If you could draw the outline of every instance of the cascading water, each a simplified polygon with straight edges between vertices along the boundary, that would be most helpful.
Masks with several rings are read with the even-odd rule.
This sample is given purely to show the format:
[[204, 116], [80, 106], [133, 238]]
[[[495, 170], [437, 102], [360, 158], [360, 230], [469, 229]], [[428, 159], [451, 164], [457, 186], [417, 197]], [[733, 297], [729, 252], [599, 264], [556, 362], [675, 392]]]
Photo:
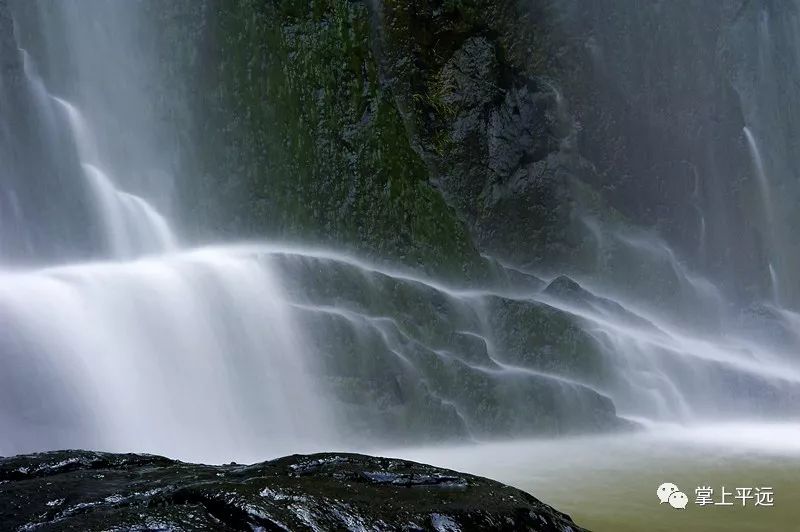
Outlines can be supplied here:
[[286, 452], [309, 445], [313, 438], [325, 433], [325, 421], [303, 367], [301, 342], [292, 327], [290, 313], [280, 299], [281, 289], [267, 262], [231, 255], [222, 250], [208, 250], [121, 263], [98, 263], [55, 267], [31, 272], [7, 272], [0, 275], [0, 321], [5, 332], [2, 343], [5, 369], [0, 379], [0, 419], [5, 429], [0, 443], [4, 453], [37, 449], [46, 441], [48, 447], [86, 447], [120, 450], [130, 448], [207, 460], [220, 459], [231, 449], [253, 457], [265, 452]]
[[[121, 168], [130, 176], [145, 167], [135, 156], [114, 160], [115, 153], [124, 153], [131, 133], [147, 139], [146, 123], [134, 120], [117, 145], [109, 138], [98, 144], [91, 125], [72, 102], [49, 93], [29, 54], [16, 43], [1, 50], [4, 62], [20, 68], [24, 81], [15, 86], [10, 68], [3, 72], [4, 113], [24, 97], [33, 111], [20, 124], [4, 121], [4, 169], [2, 217], [0, 262], [8, 264], [0, 273], [0, 351], [4, 368], [0, 376], [0, 455], [63, 446], [148, 451], [209, 461], [224, 458], [231, 448], [253, 457], [314, 447], [314, 440], [330, 436], [330, 426], [308, 376], [303, 346], [269, 261], [231, 254], [220, 248], [178, 253], [175, 236], [164, 217], [144, 197], [122, 190], [105, 168]], [[36, 235], [20, 242], [13, 233], [47, 214], [35, 208], [36, 195], [23, 196], [24, 178], [43, 184], [53, 175], [70, 180], [58, 184], [79, 197], [83, 212], [57, 211], [49, 222], [57, 226], [82, 217], [87, 222], [77, 239], [95, 239], [93, 262], [60, 264], [72, 257], [67, 253], [42, 253], [52, 265], [20, 269], [9, 266], [16, 254], [35, 253], [34, 245], [71, 248], [72, 242], [60, 242], [57, 234]], [[81, 4], [44, 5], [43, 20], [59, 17], [73, 25], [68, 31], [89, 33], [108, 20], [81, 20]], [[80, 76], [71, 82], [85, 93], [97, 95], [127, 82], [117, 78], [108, 86], [88, 86]], [[68, 52], [60, 59], [102, 67], [96, 56], [73, 57]], [[20, 138], [7, 130], [24, 125], [42, 133]], [[148, 162], [159, 157], [141, 142], [135, 155]], [[57, 204], [63, 200], [56, 189], [37, 189], [35, 194], [52, 194], [46, 201]], [[69, 41], [82, 53], [88, 53], [86, 38]], [[52, 156], [55, 165], [35, 167], [36, 158]], [[112, 77], [129, 66], [121, 63], [116, 70], [103, 72]], [[121, 62], [106, 50], [102, 60]], [[87, 81], [98, 83], [97, 72]]]
[[52, 99], [63, 109], [67, 117], [77, 146], [82, 168], [94, 197], [94, 203], [98, 206], [102, 223], [107, 233], [107, 242], [114, 256], [121, 257], [136, 256], [148, 251], [164, 251], [175, 247], [174, 237], [166, 221], [153, 207], [140, 197], [117, 189], [112, 181], [98, 166], [100, 164], [91, 134], [80, 113], [72, 104], [58, 97]]
[[[482, 287], [466, 287], [372, 265], [340, 253], [261, 244], [187, 249], [160, 212], [169, 212], [172, 165], [170, 135], [153, 124], [145, 80], [152, 74], [138, 44], [136, 3], [84, 3], [53, 4], [20, 24], [27, 38], [0, 47], [3, 64], [0, 153], [15, 164], [4, 165], [0, 205], [0, 363], [0, 454], [64, 447], [155, 452], [202, 461], [249, 460], [306, 449], [465, 439], [478, 440], [575, 433], [643, 425], [797, 418], [800, 395], [798, 316], [781, 306], [783, 286], [792, 283], [779, 232], [771, 236], [767, 261], [773, 295], [742, 310], [723, 289], [693, 270], [657, 232], [612, 224], [582, 212], [579, 221], [595, 244], [591, 270], [525, 272], [493, 262], [495, 276]], [[772, 169], [778, 157], [761, 155], [768, 142], [746, 127], [742, 133], [750, 147], [768, 230], [783, 223]], [[725, 220], [705, 202], [695, 167], [691, 209], [701, 255], [716, 238]], [[52, 44], [30, 36], [37, 23], [65, 41]], [[569, 119], [562, 92], [553, 86], [561, 122]], [[5, 109], [22, 108], [32, 111], [6, 117]], [[577, 131], [564, 144], [576, 144]]]

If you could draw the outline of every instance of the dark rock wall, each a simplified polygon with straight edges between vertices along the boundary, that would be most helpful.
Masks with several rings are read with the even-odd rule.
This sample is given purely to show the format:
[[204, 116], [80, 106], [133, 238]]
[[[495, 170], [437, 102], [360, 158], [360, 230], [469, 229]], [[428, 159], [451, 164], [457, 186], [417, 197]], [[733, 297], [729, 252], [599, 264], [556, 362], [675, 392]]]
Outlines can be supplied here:
[[425, 162], [414, 149], [391, 90], [383, 83], [371, 41], [370, 11], [364, 3], [318, 0], [308, 3], [239, 1], [214, 4], [210, 23], [200, 40], [204, 56], [193, 73], [198, 82], [196, 107], [204, 110], [196, 128], [200, 149], [195, 167], [183, 185], [187, 219], [200, 223], [218, 236], [285, 238], [355, 250], [378, 259], [401, 262], [444, 275], [479, 277], [483, 275], [483, 264], [463, 222], [431, 186]]
[[[678, 2], [383, 2], [379, 7], [383, 67], [417, 147], [431, 168], [431, 182], [468, 223], [479, 248], [508, 261], [532, 267], [577, 272], [595, 269], [637, 271], [649, 260], [640, 252], [599, 263], [594, 260], [594, 239], [584, 222], [586, 218], [598, 219], [606, 232], [639, 226], [663, 238], [687, 267], [709, 277], [740, 302], [764, 296], [767, 291], [767, 230], [758, 221], [761, 214], [752, 161], [743, 132], [747, 109], [734, 85], [745, 58], [741, 36], [731, 32], [736, 25], [754, 26], [760, 7], [739, 2]], [[606, 272], [611, 279], [623, 272]], [[639, 286], [654, 284], [651, 278]]]
[[[489, 274], [480, 252], [526, 268], [576, 273], [642, 269], [642, 257], [598, 261], [598, 246], [587, 219], [609, 230], [639, 227], [661, 236], [686, 266], [708, 276], [741, 301], [760, 298], [769, 291], [768, 260], [788, 279], [797, 252], [774, 258], [792, 242], [789, 233], [773, 234], [764, 226], [751, 157], [741, 128], [748, 122], [767, 144], [786, 147], [766, 164], [786, 178], [776, 196], [786, 198], [776, 219], [785, 227], [793, 220], [791, 169], [793, 122], [774, 109], [783, 108], [793, 117], [791, 99], [780, 86], [792, 86], [792, 70], [768, 92], [778, 108], [758, 96], [764, 86], [763, 51], [745, 44], [759, 40], [758, 26], [792, 9], [764, 1], [682, 2], [471, 1], [351, 2], [342, 0], [193, 2], [183, 0], [166, 6], [145, 0], [158, 36], [150, 49], [159, 51], [164, 78], [153, 99], [165, 119], [178, 124], [175, 142], [182, 156], [176, 206], [183, 219], [183, 232], [200, 241], [223, 237], [289, 239], [346, 248], [380, 260], [405, 263], [436, 275], [481, 280]], [[26, 235], [16, 230], [14, 249], [36, 248], [36, 241], [78, 242], [79, 255], [92, 247], [91, 215], [61, 224], [53, 204], [37, 205], [30, 178], [16, 184], [16, 198], [0, 197], [8, 228], [20, 223], [10, 218], [19, 207], [46, 213]], [[21, 124], [3, 144], [11, 164], [50, 134], [25, 80], [11, 31], [3, 31], [4, 102], [37, 118]], [[71, 212], [86, 212], [82, 191], [64, 188], [70, 168], [43, 160], [17, 165], [24, 169], [40, 167], [48, 188], [64, 191]], [[790, 29], [768, 22], [778, 52], [789, 50]], [[19, 14], [36, 11], [19, 2]], [[4, 8], [3, 25], [12, 24]]]
[[752, 132], [761, 152], [766, 179], [771, 189], [771, 200], [769, 212], [761, 212], [759, 218], [762, 222], [762, 239], [778, 278], [778, 286], [774, 287], [779, 296], [779, 304], [796, 306], [800, 300], [800, 287], [796, 275], [800, 261], [800, 240], [794, 237], [794, 228], [800, 224], [800, 186], [800, 167], [796, 164], [800, 157], [800, 112], [796, 89], [800, 86], [800, 3], [763, 0], [745, 2], [737, 13], [729, 30], [728, 49], [737, 59], [732, 75], [733, 85], [740, 99], [745, 121]]
[[427, 160], [431, 183], [467, 222], [478, 245], [484, 251], [520, 264], [565, 260], [576, 243], [569, 238], [569, 199], [566, 194], [568, 177], [577, 161], [561, 152], [569, 131], [558, 104], [558, 94], [545, 76], [553, 72], [556, 66], [545, 29], [551, 15], [544, 2], [386, 2], [375, 7], [383, 72], [408, 126], [415, 148]]
[[614, 360], [573, 315], [522, 295], [539, 289], [516, 283], [493, 294], [452, 292], [421, 281], [398, 278], [340, 261], [287, 254], [274, 256], [272, 263], [284, 281], [285, 298], [297, 308], [295, 318], [316, 364], [316, 381], [325, 395], [339, 399], [329, 405], [342, 430], [340, 436], [347, 444], [417, 444], [453, 439], [496, 439], [524, 435], [577, 433], [628, 427], [617, 415], [609, 392], [615, 391]]
[[[194, 129], [201, 146], [183, 193], [187, 221], [205, 228], [199, 235], [225, 234], [295, 239], [341, 246], [381, 259], [403, 262], [439, 274], [483, 278], [477, 250], [521, 266], [572, 272], [641, 268], [642, 258], [599, 261], [596, 239], [585, 220], [599, 221], [606, 231], [640, 227], [663, 238], [687, 267], [709, 276], [740, 301], [758, 298], [768, 289], [764, 230], [752, 221], [758, 216], [752, 161], [742, 131], [745, 112], [733, 82], [742, 54], [730, 29], [753, 15], [742, 2], [576, 2], [522, 1], [352, 2], [325, 0], [306, 2], [240, 2], [206, 3], [197, 29], [190, 32], [191, 76], [202, 118]], [[187, 33], [177, 39], [185, 48]]]
[[766, 267], [763, 236], [754, 222], [758, 216], [753, 166], [742, 130], [745, 124], [741, 102], [732, 82], [735, 67], [740, 58], [732, 47], [730, 30], [745, 3], [739, 1], [701, 2], [687, 0], [676, 2], [560, 2], [556, 36], [564, 43], [560, 81], [577, 126], [579, 151], [597, 170], [588, 175], [588, 182], [635, 224], [656, 229], [692, 267], [724, 285], [733, 294], [745, 298], [763, 293]]

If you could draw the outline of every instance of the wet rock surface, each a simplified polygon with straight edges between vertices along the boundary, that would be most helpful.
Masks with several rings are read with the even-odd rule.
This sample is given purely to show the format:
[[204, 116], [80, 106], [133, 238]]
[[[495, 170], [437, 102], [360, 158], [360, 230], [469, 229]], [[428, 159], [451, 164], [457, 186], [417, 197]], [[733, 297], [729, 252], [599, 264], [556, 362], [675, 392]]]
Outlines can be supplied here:
[[351, 454], [295, 455], [252, 465], [231, 464], [218, 466], [188, 464], [157, 456], [76, 451], [59, 451], [0, 459], [0, 528], [7, 530], [376, 530], [441, 531], [494, 530], [583, 531], [568, 517], [522, 491], [491, 480], [408, 461]]

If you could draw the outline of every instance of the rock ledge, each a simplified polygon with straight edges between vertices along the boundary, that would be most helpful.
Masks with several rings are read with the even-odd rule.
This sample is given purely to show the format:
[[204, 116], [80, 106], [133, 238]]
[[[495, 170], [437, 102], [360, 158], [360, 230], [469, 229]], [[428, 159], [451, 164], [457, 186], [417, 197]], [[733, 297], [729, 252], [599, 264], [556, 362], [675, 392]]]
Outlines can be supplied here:
[[313, 530], [418, 531], [521, 530], [573, 532], [583, 531], [567, 516], [522, 491], [488, 479], [402, 460], [341, 453], [290, 456], [259, 464], [214, 466], [189, 464], [153, 455], [113, 454], [83, 451], [59, 451], [0, 459], [0, 523], [9, 530]]

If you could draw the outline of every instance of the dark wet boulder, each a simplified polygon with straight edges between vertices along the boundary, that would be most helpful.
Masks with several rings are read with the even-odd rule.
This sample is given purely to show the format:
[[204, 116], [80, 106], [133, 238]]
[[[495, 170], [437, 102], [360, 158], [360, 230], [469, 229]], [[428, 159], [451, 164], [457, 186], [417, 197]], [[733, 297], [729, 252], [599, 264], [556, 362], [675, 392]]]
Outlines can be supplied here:
[[408, 461], [351, 454], [295, 455], [253, 465], [230, 464], [219, 466], [188, 464], [157, 456], [76, 451], [59, 451], [0, 459], [0, 521], [4, 529], [69, 530], [316, 530], [437, 531], [485, 530], [582, 531], [570, 518], [522, 491], [491, 480]]

